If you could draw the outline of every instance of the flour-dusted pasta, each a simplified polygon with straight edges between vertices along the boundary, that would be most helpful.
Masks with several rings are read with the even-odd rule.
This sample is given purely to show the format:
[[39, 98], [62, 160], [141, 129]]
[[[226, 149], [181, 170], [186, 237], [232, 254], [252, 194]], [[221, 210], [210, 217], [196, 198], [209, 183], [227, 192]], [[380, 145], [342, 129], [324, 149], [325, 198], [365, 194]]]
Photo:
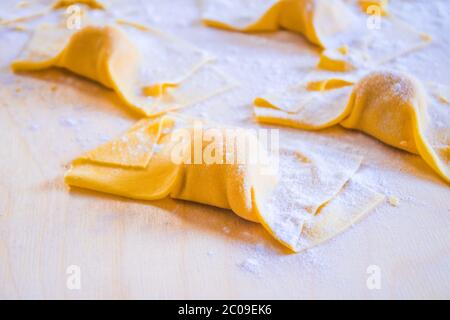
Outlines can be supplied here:
[[[383, 196], [355, 181], [347, 185], [359, 168], [362, 158], [331, 149], [309, 145], [291, 149], [283, 149], [279, 155], [279, 169], [274, 167], [274, 156], [258, 138], [241, 128], [225, 127], [173, 114], [169, 114], [158, 119], [144, 119], [122, 136], [76, 159], [66, 175], [66, 184], [114, 194], [136, 199], [153, 200], [169, 197], [197, 202], [231, 210], [242, 218], [262, 224], [272, 236], [293, 251], [299, 251], [325, 240], [340, 232], [382, 200]], [[237, 157], [228, 158], [230, 154], [239, 155], [241, 151], [235, 139], [243, 138], [251, 144], [244, 144], [244, 161], [237, 161]], [[331, 229], [335, 212], [340, 215], [347, 213], [346, 217], [336, 216], [336, 230]], [[358, 201], [349, 202], [345, 200], [349, 194]], [[323, 211], [329, 204], [338, 209]], [[261, 155], [254, 162], [250, 157], [255, 154]], [[205, 156], [211, 156], [214, 161], [209, 161]]]
[[408, 74], [392, 71], [379, 71], [370, 73], [358, 80], [358, 74], [334, 74], [334, 78], [325, 72], [321, 81], [317, 80], [321, 73], [315, 73], [310, 79], [316, 80], [305, 81], [297, 87], [280, 92], [268, 94], [256, 99], [254, 109], [257, 119], [261, 121], [314, 130], [331, 126], [339, 123], [344, 127], [362, 131], [392, 146], [419, 155], [441, 176], [449, 183], [450, 177], [449, 165], [450, 135], [450, 110], [447, 98], [450, 91], [448, 87], [435, 85], [424, 85], [418, 80]]
[[211, 59], [208, 54], [172, 36], [144, 26], [118, 21], [121, 23], [89, 24], [77, 32], [58, 25], [43, 25], [39, 27], [20, 58], [12, 63], [12, 68], [16, 71], [30, 71], [44, 69], [51, 67], [60, 67], [100, 83], [104, 86], [115, 91], [127, 106], [146, 116], [153, 116], [190, 105], [228, 89], [233, 83], [208, 63]]

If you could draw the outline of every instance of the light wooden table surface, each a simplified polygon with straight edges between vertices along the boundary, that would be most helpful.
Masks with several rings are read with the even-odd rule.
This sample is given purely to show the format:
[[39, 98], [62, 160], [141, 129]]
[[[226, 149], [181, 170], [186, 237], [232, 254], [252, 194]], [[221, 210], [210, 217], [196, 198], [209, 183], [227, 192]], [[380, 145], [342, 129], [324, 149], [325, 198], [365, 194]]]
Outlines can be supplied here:
[[[13, 75], [6, 66], [19, 47], [14, 43], [23, 41], [19, 31], [2, 31], [1, 35], [0, 110], [0, 298], [68, 298], [114, 298], [226, 298], [450, 298], [450, 189], [417, 157], [395, 150], [361, 134], [337, 128], [318, 133], [307, 133], [283, 128], [282, 139], [291, 140], [306, 138], [351, 149], [366, 156], [362, 169], [378, 190], [401, 198], [397, 208], [385, 203], [350, 230], [326, 244], [301, 254], [288, 254], [257, 225], [244, 221], [228, 211], [180, 201], [139, 202], [82, 190], [69, 190], [63, 183], [65, 168], [72, 158], [122, 132], [139, 118], [123, 109], [114, 94], [92, 83], [60, 71]], [[295, 68], [306, 60], [304, 53], [316, 53], [300, 37], [285, 33], [263, 36], [249, 36], [206, 29], [198, 23], [198, 9], [195, 1], [149, 1], [147, 14], [158, 12], [149, 22], [178, 35], [215, 54], [221, 68], [240, 81], [241, 87], [236, 92], [190, 109], [188, 113], [236, 124], [254, 126], [249, 103], [256, 93], [266, 89], [271, 77], [278, 78], [273, 84], [296, 80]], [[400, 59], [399, 65], [449, 84], [448, 43], [438, 43], [417, 56]], [[425, 26], [434, 19], [435, 3], [421, 9]], [[445, 15], [441, 26], [430, 26], [427, 31], [450, 30], [448, 20]], [[379, 273], [380, 287], [374, 289], [367, 285], [374, 273]], [[127, 5], [131, 17], [140, 8], [136, 3]], [[81, 286], [77, 288], [73, 278], [79, 273]]]

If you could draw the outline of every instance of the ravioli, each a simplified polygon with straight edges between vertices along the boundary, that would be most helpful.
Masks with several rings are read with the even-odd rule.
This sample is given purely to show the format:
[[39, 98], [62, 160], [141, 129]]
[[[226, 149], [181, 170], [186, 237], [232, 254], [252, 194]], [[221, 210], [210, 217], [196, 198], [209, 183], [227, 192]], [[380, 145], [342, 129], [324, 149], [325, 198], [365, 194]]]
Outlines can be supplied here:
[[334, 1], [322, 0], [260, 0], [238, 1], [231, 2], [220, 0], [205, 0], [202, 21], [209, 26], [244, 32], [273, 31], [280, 29], [286, 29], [303, 35], [311, 42], [322, 47], [326, 47], [328, 41], [351, 26], [354, 18], [350, 10], [339, 0]]
[[[34, 29], [36, 21], [40, 20], [43, 18], [52, 20], [59, 16], [63, 16], [67, 19], [67, 14], [73, 14], [78, 13], [83, 16], [87, 10], [105, 10], [106, 8], [104, 4], [105, 1], [89, 0], [55, 0], [54, 2], [49, 4], [50, 1], [42, 2], [44, 1], [34, 1], [32, 10], [26, 10], [27, 13], [23, 15], [18, 15], [14, 14], [7, 18], [0, 16], [0, 26], [9, 26], [19, 30]], [[78, 6], [71, 12], [67, 11], [69, 7], [74, 5]], [[114, 4], [108, 3], [110, 7]], [[20, 9], [18, 13], [22, 12]], [[107, 1], [111, 3], [111, 0]]]
[[256, 117], [259, 121], [291, 126], [311, 130], [322, 129], [339, 123], [346, 128], [359, 130], [368, 134], [391, 146], [419, 155], [446, 181], [450, 182], [449, 159], [450, 129], [450, 109], [447, 100], [450, 90], [444, 86], [432, 85], [425, 86], [418, 80], [407, 74], [391, 71], [377, 71], [368, 74], [357, 82], [358, 74], [348, 74], [344, 77], [326, 78], [322, 81], [311, 81], [304, 83], [297, 87], [283, 92], [273, 93], [256, 99], [254, 109]]
[[379, 13], [380, 14], [386, 16], [388, 13], [387, 6], [388, 8], [388, 0], [357, 0], [360, 7], [362, 11], [366, 13], [371, 15]]
[[52, 6], [55, 9], [64, 8], [77, 4], [82, 4], [87, 6], [93, 9], [105, 9], [105, 8], [102, 2], [95, 0], [56, 0]]
[[[358, 0], [352, 6], [360, 6], [365, 12], [368, 8], [372, 17], [354, 11], [351, 4], [340, 1], [318, 0], [238, 0], [234, 1], [218, 0], [205, 0], [204, 4], [202, 21], [208, 26], [243, 32], [266, 32], [284, 29], [301, 34], [307, 38], [310, 42], [323, 48], [317, 67], [324, 70], [345, 72], [353, 70], [377, 66], [424, 47], [431, 43], [431, 37], [415, 30], [404, 22], [393, 17], [386, 17], [386, 8], [387, 2], [382, 0]], [[379, 9], [379, 13], [370, 11], [375, 6]]]
[[[20, 58], [12, 63], [13, 71], [32, 71], [56, 67], [63, 68], [99, 83], [107, 88], [114, 90], [126, 105], [145, 116], [153, 116], [190, 105], [226, 90], [232, 85], [229, 79], [224, 76], [208, 63], [211, 59], [207, 54], [178, 39], [154, 29], [121, 21], [120, 24], [88, 25], [76, 32], [59, 25], [40, 25]], [[204, 81], [206, 73], [209, 81]]]
[[[171, 113], [156, 119], [143, 119], [122, 136], [74, 160], [65, 177], [66, 184], [141, 200], [154, 200], [168, 197], [201, 203], [231, 210], [242, 218], [262, 224], [273, 237], [293, 251], [298, 251], [308, 248], [308, 242], [318, 243], [334, 235], [331, 230], [318, 234], [324, 224], [321, 212], [332, 203], [346, 212], [348, 205], [343, 198], [339, 200], [341, 193], [354, 192], [346, 187], [360, 165], [362, 158], [333, 150], [304, 145], [300, 148], [282, 150], [280, 157], [280, 170], [274, 170], [275, 159], [254, 133], [238, 128], [224, 127]], [[380, 202], [384, 197], [366, 187], [366, 196], [361, 195], [361, 201], [353, 202], [353, 207], [364, 208], [351, 210], [352, 221]], [[302, 232], [305, 223], [315, 227], [314, 236]], [[261, 155], [255, 160], [250, 158], [256, 154]], [[333, 215], [333, 209], [325, 215]], [[336, 232], [343, 228], [341, 223]], [[243, 152], [238, 146], [245, 146]], [[243, 139], [245, 144], [237, 143]]]

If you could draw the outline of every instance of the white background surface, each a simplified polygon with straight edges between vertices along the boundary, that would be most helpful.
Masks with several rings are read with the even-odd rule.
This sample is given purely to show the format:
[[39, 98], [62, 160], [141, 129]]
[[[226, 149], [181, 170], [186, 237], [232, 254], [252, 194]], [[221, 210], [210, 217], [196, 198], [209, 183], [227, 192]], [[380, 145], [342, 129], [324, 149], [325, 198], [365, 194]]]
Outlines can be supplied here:
[[[295, 143], [303, 138], [366, 156], [362, 169], [368, 181], [377, 191], [400, 198], [399, 207], [383, 204], [357, 225], [330, 242], [301, 254], [288, 254], [257, 225], [243, 220], [228, 211], [170, 199], [156, 202], [139, 202], [81, 190], [69, 191], [62, 181], [65, 167], [73, 158], [122, 132], [139, 118], [123, 109], [114, 94], [92, 83], [58, 70], [26, 75], [12, 75], [6, 66], [11, 58], [19, 51], [26, 38], [23, 32], [2, 28], [0, 32], [1, 53], [0, 98], [0, 298], [270, 298], [450, 298], [450, 193], [447, 185], [418, 157], [396, 150], [360, 133], [347, 131], [338, 127], [314, 133], [282, 128], [281, 143]], [[268, 89], [298, 82], [306, 66], [317, 60], [317, 51], [300, 36], [283, 32], [267, 35], [245, 35], [206, 28], [199, 24], [199, 2], [192, 0], [119, 2], [115, 9], [120, 14], [167, 30], [214, 54], [221, 69], [239, 81], [240, 88], [189, 109], [187, 113], [235, 125], [255, 126], [250, 106], [254, 97]], [[393, 0], [391, 12], [434, 37], [434, 43], [424, 50], [393, 61], [395, 68], [409, 71], [425, 81], [431, 80], [450, 85], [448, 56], [450, 52], [450, 1], [421, 1]], [[66, 270], [72, 264], [81, 268], [82, 290], [68, 290]], [[381, 290], [369, 290], [366, 285], [369, 265], [378, 265], [381, 271]], [[0, 17], [12, 14], [8, 7], [10, 0], [0, 3]]]

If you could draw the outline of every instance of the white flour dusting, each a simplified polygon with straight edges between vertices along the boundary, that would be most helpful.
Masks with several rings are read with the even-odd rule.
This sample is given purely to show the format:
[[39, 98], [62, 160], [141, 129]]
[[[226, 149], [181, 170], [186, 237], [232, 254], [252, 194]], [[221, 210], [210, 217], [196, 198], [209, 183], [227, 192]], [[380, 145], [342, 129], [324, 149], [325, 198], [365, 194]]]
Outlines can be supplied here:
[[68, 127], [73, 128], [78, 127], [82, 122], [82, 120], [70, 117], [61, 117], [59, 121], [60, 125], [65, 126], [63, 127]]
[[[296, 143], [303, 140], [364, 156], [364, 163], [360, 173], [369, 186], [386, 195], [398, 197], [402, 206], [393, 209], [387, 204], [374, 210], [360, 228], [355, 228], [348, 232], [359, 237], [355, 239], [344, 235], [331, 241], [327, 245], [312, 249], [298, 255], [286, 255], [273, 240], [259, 241], [264, 232], [252, 227], [253, 238], [246, 233], [238, 241], [232, 258], [242, 272], [265, 276], [268, 283], [274, 274], [280, 282], [286, 277], [286, 285], [296, 280], [288, 270], [299, 270], [296, 276], [306, 281], [316, 279], [317, 283], [328, 281], [337, 287], [340, 281], [346, 281], [343, 266], [354, 265], [359, 256], [380, 257], [379, 250], [395, 250], [395, 246], [379, 249], [368, 244], [383, 243], [383, 239], [378, 239], [377, 232], [387, 239], [399, 242], [412, 240], [405, 235], [404, 239], [393, 237], [404, 223], [412, 227], [410, 221], [417, 219], [415, 238], [424, 239], [427, 234], [422, 230], [438, 227], [432, 220], [442, 213], [448, 214], [450, 208], [443, 195], [448, 195], [448, 189], [419, 157], [389, 147], [363, 134], [336, 127], [319, 132], [305, 132], [300, 130], [285, 128], [280, 129], [280, 144]], [[198, 8], [193, 1], [176, 0], [172, 1], [149, 1], [143, 2], [151, 19], [145, 19], [139, 9], [136, 13], [137, 18], [179, 36], [214, 54], [221, 69], [240, 82], [240, 86], [229, 93], [182, 111], [188, 114], [218, 121], [224, 123], [252, 127], [260, 126], [255, 123], [251, 109], [251, 100], [270, 89], [282, 88], [298, 83], [308, 66], [317, 61], [317, 51], [300, 36], [288, 33], [245, 35], [206, 28], [198, 23]], [[390, 8], [391, 13], [433, 36], [434, 44], [421, 51], [407, 55], [390, 62], [388, 66], [411, 73], [427, 81], [435, 81], [450, 85], [448, 54], [450, 50], [450, 2], [445, 0], [416, 0], [412, 1], [391, 1]], [[66, 148], [49, 139], [49, 142], [37, 144], [34, 151], [37, 156], [46, 147], [54, 151], [55, 159], [52, 163], [69, 161], [66, 154], [64, 159], [58, 158]], [[84, 128], [82, 121], [73, 117], [62, 116], [53, 120], [64, 128]], [[9, 112], [20, 120], [26, 119], [27, 112], [13, 112], [21, 106], [9, 106]], [[110, 121], [123, 131], [133, 120], [127, 119], [126, 126], [119, 120]], [[94, 147], [98, 141], [88, 142], [78, 129], [79, 141]], [[29, 125], [30, 132], [43, 128], [46, 119], [42, 119], [38, 125]], [[237, 230], [248, 228], [247, 223], [236, 218]], [[97, 136], [100, 141], [107, 141], [120, 131], [111, 131], [111, 136]], [[96, 116], [100, 117], [111, 112], [111, 109], [102, 109]], [[228, 235], [232, 230], [226, 226], [218, 229]], [[208, 251], [206, 256], [219, 255], [219, 252]], [[408, 208], [408, 215], [402, 213], [401, 207]], [[7, 44], [13, 46], [14, 41], [8, 39]], [[187, 242], [188, 250], [196, 250]], [[365, 265], [360, 273], [365, 276]], [[399, 215], [386, 214], [397, 211]], [[390, 270], [386, 268], [386, 277]], [[80, 100], [83, 95], [80, 89]]]
[[30, 131], [35, 132], [39, 130], [40, 128], [41, 127], [37, 124], [35, 123], [33, 123], [29, 125], [28, 128]]
[[261, 274], [260, 273], [260, 268], [261, 268], [260, 264], [256, 259], [252, 258], [248, 258], [238, 264], [238, 267], [245, 272], [251, 273], [257, 275]]

